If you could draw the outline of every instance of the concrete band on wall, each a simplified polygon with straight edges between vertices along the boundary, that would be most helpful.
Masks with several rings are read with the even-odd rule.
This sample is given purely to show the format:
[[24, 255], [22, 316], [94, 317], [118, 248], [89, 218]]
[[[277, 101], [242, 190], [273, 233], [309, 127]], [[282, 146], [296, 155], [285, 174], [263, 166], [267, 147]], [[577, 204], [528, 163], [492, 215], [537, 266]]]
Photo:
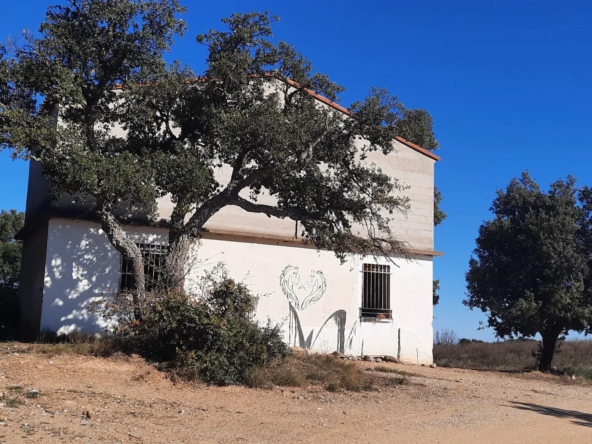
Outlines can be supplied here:
[[[281, 324], [289, 344], [320, 352], [340, 351], [346, 354], [388, 355], [397, 356], [408, 362], [432, 363], [432, 257], [420, 256], [410, 260], [394, 259], [396, 266], [384, 258], [352, 256], [342, 265], [332, 252], [286, 245], [217, 239], [202, 239], [191, 256], [186, 286], [188, 291], [197, 291], [199, 278], [221, 262], [234, 279], [247, 285], [258, 298], [256, 318], [264, 323], [267, 319]], [[50, 219], [47, 228], [47, 245], [40, 328], [65, 333], [72, 331], [103, 332], [109, 325], [85, 309], [94, 298], [116, 294], [119, 290], [121, 256], [111, 245], [97, 223], [70, 219]], [[364, 263], [390, 264], [392, 319], [365, 323], [360, 317], [362, 286], [362, 267]], [[167, 244], [167, 230], [149, 227], [133, 227], [127, 232], [136, 242], [147, 244]]]

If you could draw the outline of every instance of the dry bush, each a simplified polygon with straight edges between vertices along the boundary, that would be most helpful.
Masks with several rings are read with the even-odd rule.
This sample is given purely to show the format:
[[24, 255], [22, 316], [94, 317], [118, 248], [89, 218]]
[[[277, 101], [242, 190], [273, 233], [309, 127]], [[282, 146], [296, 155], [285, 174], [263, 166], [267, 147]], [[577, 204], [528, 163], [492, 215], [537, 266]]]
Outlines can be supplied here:
[[269, 388], [277, 385], [282, 386], [300, 387], [305, 386], [322, 386], [331, 391], [347, 390], [352, 391], [362, 391], [373, 390], [378, 381], [378, 377], [367, 372], [358, 364], [339, 359], [330, 355], [312, 354], [302, 358], [291, 357], [282, 362], [270, 365], [257, 369], [249, 384], [254, 387]]
[[448, 329], [443, 329], [435, 332], [434, 339], [434, 344], [443, 345], [453, 345], [458, 343], [458, 336], [454, 330]]
[[[439, 366], [475, 369], [479, 370], [506, 371], [514, 372], [537, 368], [537, 362], [536, 355], [539, 349], [539, 342], [532, 340], [521, 341], [517, 340], [492, 343], [469, 343], [452, 345], [434, 344], [434, 362]], [[592, 379], [592, 341], [586, 340], [572, 340], [562, 342], [556, 352], [553, 363], [559, 373], [565, 373]]]

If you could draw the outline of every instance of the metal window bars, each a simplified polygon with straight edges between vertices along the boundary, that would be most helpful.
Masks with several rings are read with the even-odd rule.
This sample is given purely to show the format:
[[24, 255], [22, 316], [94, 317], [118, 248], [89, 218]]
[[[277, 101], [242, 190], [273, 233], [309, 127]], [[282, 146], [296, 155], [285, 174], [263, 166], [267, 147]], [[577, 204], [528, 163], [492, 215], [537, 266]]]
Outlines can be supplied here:
[[363, 276], [362, 305], [360, 312], [362, 318], [387, 319], [392, 318], [392, 312], [390, 306], [390, 265], [366, 264], [363, 264]]
[[[151, 291], [156, 288], [160, 281], [161, 272], [166, 256], [167, 245], [146, 244], [140, 243], [137, 244], [141, 251], [144, 259], [144, 269], [146, 290]], [[131, 259], [125, 255], [122, 255], [121, 264], [120, 292], [133, 292], [136, 288], [136, 280]]]

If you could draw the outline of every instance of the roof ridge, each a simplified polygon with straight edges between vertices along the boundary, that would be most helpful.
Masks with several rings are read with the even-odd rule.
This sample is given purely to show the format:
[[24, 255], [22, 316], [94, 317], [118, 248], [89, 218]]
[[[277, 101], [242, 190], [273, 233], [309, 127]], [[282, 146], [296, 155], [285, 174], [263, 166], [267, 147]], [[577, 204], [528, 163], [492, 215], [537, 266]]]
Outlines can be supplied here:
[[[351, 111], [321, 95], [307, 88], [304, 88], [305, 91], [312, 96], [317, 99], [339, 111], [344, 113], [350, 116], [355, 116]], [[396, 136], [395, 139], [400, 142], [409, 147], [437, 161], [441, 160], [441, 158], [430, 151], [399, 136]], [[288, 83], [296, 87], [301, 87], [298, 83], [288, 78], [287, 79]]]

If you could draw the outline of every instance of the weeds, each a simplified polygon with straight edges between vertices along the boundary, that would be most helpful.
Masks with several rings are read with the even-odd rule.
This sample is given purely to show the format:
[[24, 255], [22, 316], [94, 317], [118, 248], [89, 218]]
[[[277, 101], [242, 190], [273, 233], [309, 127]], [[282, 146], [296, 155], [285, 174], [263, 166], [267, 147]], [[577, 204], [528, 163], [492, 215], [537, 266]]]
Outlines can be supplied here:
[[316, 371], [312, 371], [307, 374], [306, 377], [307, 380], [316, 381], [322, 381], [323, 379], [323, 375], [320, 373]]
[[136, 375], [131, 378], [132, 380], [138, 382], [145, 381], [150, 374], [151, 373], [150, 371], [146, 371], [146, 372]]
[[4, 398], [0, 398], [0, 400], [4, 402], [6, 407], [11, 408], [17, 408], [20, 406], [25, 404], [25, 402], [17, 397], [11, 398], [6, 398], [2, 397]]
[[422, 375], [415, 373], [405, 371], [389, 367], [381, 366], [377, 366], [373, 368], [373, 371], [385, 373], [389, 373], [396, 374], [406, 377], [423, 377]]
[[398, 377], [388, 378], [387, 381], [387, 385], [406, 385], [409, 383], [409, 379], [405, 376], [401, 376], [403, 377]]

